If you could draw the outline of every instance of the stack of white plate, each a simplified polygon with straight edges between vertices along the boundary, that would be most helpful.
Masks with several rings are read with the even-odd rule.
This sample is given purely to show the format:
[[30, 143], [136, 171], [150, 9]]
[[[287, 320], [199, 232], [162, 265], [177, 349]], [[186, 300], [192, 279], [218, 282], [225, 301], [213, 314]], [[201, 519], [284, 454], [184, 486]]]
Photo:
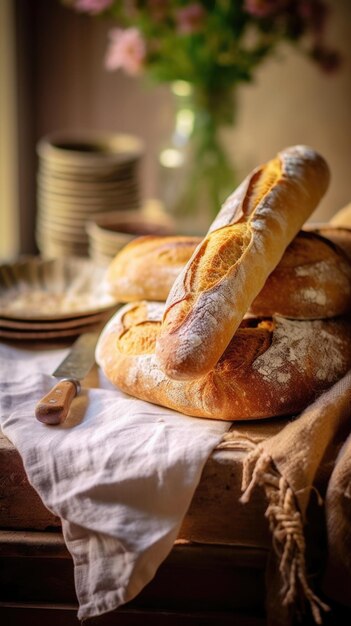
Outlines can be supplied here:
[[38, 247], [43, 257], [88, 256], [88, 237], [85, 226], [92, 216], [100, 212], [134, 210], [140, 208], [140, 189], [138, 177], [138, 168], [143, 151], [142, 142], [137, 138], [129, 135], [57, 133], [43, 138], [38, 144], [39, 165], [37, 189], [38, 210], [37, 214], [36, 235]]
[[110, 294], [104, 280], [105, 272], [87, 259], [79, 258], [64, 258], [45, 260], [38, 257], [31, 257], [12, 264], [0, 266], [0, 338], [10, 340], [46, 341], [74, 337], [84, 332], [100, 328], [114, 312], [117, 303]]

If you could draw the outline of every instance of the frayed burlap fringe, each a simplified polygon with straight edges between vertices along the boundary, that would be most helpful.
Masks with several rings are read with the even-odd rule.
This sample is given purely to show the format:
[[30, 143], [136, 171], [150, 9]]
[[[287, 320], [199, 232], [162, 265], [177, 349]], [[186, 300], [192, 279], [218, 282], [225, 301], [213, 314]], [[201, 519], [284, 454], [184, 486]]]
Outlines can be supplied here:
[[[322, 624], [322, 616], [321, 611], [328, 611], [329, 607], [325, 604], [314, 594], [307, 581], [305, 554], [305, 542], [302, 518], [293, 492], [285, 478], [277, 471], [271, 458], [260, 445], [254, 446], [252, 441], [248, 441], [246, 450], [250, 451], [243, 464], [242, 496], [240, 500], [243, 504], [249, 501], [253, 488], [257, 485], [264, 489], [268, 504], [265, 515], [268, 519], [274, 548], [278, 558], [279, 570], [282, 581], [281, 593], [283, 606], [290, 607], [297, 603], [300, 599], [305, 599], [309, 603], [314, 620], [318, 624]], [[244, 442], [240, 441], [239, 448], [244, 449]], [[229, 443], [223, 447], [229, 447]]]

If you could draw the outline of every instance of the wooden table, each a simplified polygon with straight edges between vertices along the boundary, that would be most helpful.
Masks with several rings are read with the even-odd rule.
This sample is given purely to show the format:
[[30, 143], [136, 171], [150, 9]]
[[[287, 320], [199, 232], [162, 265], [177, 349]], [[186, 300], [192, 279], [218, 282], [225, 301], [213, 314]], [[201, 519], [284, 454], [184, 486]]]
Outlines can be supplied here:
[[[208, 460], [172, 552], [160, 567], [155, 577], [133, 601], [108, 614], [89, 620], [89, 624], [112, 626], [174, 626], [182, 625], [211, 626], [262, 626], [266, 623], [264, 606], [265, 592], [264, 572], [271, 544], [271, 540], [264, 513], [266, 505], [261, 490], [255, 490], [251, 501], [245, 505], [240, 504], [242, 466], [244, 454], [241, 450], [215, 450]], [[74, 626], [78, 624], [76, 616], [78, 606], [74, 587], [72, 559], [65, 546], [60, 527], [60, 520], [47, 510], [27, 480], [19, 454], [5, 437], [0, 436], [0, 623], [9, 626], [40, 626], [48, 622], [53, 626]], [[269, 420], [242, 425], [253, 435], [271, 436], [285, 425], [285, 420]], [[92, 370], [85, 384], [92, 387], [96, 384], [96, 371]]]
[[[202, 476], [172, 552], [159, 569], [155, 578], [132, 602], [109, 614], [88, 622], [94, 624], [112, 625], [148, 624], [152, 625], [195, 624], [251, 626], [265, 625], [264, 610], [264, 571], [270, 544], [270, 536], [264, 515], [265, 503], [261, 492], [257, 491], [249, 505], [239, 504], [243, 451], [215, 450], [207, 462]], [[49, 620], [53, 626], [76, 625], [77, 602], [74, 588], [72, 559], [65, 546], [60, 527], [60, 520], [47, 510], [27, 480], [19, 454], [5, 437], [0, 437], [0, 619], [3, 624], [36, 626]], [[251, 426], [253, 431], [263, 428], [261, 424]]]

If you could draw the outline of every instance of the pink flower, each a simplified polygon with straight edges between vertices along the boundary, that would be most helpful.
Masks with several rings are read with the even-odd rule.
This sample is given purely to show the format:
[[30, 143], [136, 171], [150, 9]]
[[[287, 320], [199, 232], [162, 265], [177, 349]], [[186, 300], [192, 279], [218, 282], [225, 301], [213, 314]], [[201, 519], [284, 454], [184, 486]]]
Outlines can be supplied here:
[[105, 59], [105, 65], [108, 70], [122, 69], [128, 74], [132, 76], [139, 75], [142, 69], [146, 55], [146, 46], [140, 32], [137, 28], [133, 27], [124, 30], [119, 28], [112, 29], [109, 34], [110, 40]]
[[205, 14], [205, 9], [198, 3], [193, 3], [183, 8], [178, 10], [176, 14], [176, 19], [178, 28], [178, 32], [182, 34], [191, 34], [199, 31], [203, 25]]
[[92, 15], [96, 15], [102, 12], [111, 6], [114, 0], [75, 0], [74, 6], [76, 10], [82, 12], [86, 12]]

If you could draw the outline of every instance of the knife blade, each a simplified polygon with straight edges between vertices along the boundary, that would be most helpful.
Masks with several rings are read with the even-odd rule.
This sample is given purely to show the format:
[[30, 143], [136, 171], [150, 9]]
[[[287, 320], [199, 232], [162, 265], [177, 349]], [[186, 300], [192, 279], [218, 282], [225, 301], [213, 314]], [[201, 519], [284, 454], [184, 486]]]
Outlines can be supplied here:
[[63, 423], [67, 416], [73, 399], [80, 393], [80, 382], [88, 373], [92, 367], [95, 361], [95, 349], [98, 338], [101, 330], [84, 333], [75, 341], [71, 348], [69, 353], [52, 374], [61, 380], [37, 403], [35, 410], [35, 416], [41, 422], [51, 425], [57, 425]]

